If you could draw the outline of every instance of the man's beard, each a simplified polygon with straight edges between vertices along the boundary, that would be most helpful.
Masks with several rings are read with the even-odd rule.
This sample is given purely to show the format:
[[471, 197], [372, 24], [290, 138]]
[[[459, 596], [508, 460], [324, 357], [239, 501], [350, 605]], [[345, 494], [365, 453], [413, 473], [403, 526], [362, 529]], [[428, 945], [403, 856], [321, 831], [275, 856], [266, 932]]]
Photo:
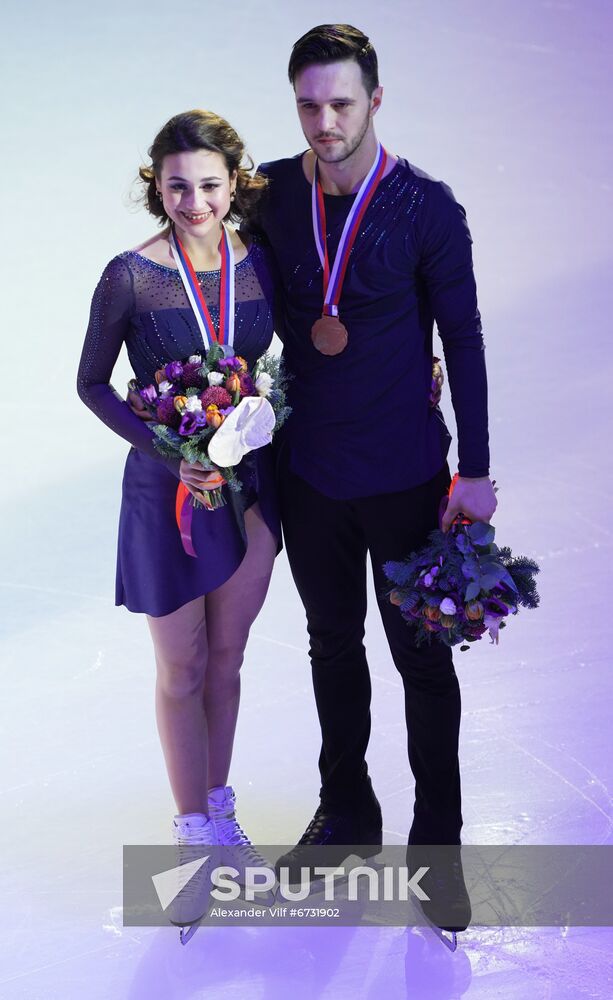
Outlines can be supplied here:
[[341, 152], [327, 154], [318, 152], [314, 149], [313, 150], [318, 158], [327, 163], [339, 163], [344, 161], [354, 154], [361, 144], [368, 129], [370, 122], [370, 116], [368, 111], [357, 135], [350, 141], [348, 147], [345, 140], [340, 140], [343, 144], [344, 148]]

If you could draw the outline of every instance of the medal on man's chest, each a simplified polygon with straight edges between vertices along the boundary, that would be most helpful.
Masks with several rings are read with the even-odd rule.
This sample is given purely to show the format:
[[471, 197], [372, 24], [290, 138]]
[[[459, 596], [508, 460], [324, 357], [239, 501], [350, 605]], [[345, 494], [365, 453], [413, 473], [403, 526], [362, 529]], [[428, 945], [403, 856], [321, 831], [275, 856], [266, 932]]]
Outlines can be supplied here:
[[323, 314], [313, 325], [311, 333], [312, 342], [319, 352], [328, 356], [333, 356], [342, 352], [348, 343], [348, 336], [346, 328], [336, 316]]
[[351, 251], [367, 208], [384, 173], [387, 155], [380, 143], [375, 159], [355, 198], [345, 223], [332, 267], [329, 263], [326, 233], [326, 219], [324, 197], [316, 158], [312, 186], [312, 206], [313, 228], [316, 246], [323, 270], [324, 305], [322, 315], [312, 326], [311, 339], [315, 348], [326, 356], [336, 356], [344, 350], [348, 342], [348, 331], [339, 317], [339, 303]]

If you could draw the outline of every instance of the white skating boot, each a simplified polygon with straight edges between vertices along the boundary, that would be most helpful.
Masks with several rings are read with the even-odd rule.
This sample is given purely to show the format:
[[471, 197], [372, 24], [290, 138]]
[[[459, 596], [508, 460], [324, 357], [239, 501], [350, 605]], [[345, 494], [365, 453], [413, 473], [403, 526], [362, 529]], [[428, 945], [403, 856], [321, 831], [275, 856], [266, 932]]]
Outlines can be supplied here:
[[[215, 826], [217, 842], [221, 847], [224, 863], [230, 865], [239, 871], [238, 881], [244, 888], [244, 870], [248, 867], [260, 867], [274, 870], [270, 862], [256, 850], [236, 819], [235, 810], [236, 797], [232, 786], [216, 786], [209, 790], [208, 799], [209, 815]], [[254, 902], [266, 906], [273, 906], [277, 897], [273, 889], [256, 893]]]
[[185, 945], [195, 932], [201, 919], [207, 914], [210, 901], [210, 873], [213, 861], [207, 859], [185, 882], [188, 872], [183, 871], [184, 866], [192, 862], [201, 861], [207, 853], [202, 850], [203, 845], [216, 846], [215, 824], [201, 812], [176, 815], [173, 821], [173, 836], [177, 849], [177, 886], [179, 891], [167, 909], [168, 919], [174, 924], [180, 927], [180, 941]]

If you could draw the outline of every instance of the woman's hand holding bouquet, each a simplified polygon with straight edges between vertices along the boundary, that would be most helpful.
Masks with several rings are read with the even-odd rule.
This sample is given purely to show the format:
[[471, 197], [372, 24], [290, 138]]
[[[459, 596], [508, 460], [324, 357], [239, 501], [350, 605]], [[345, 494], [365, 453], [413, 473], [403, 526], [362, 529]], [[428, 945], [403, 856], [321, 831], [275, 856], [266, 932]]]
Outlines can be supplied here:
[[185, 551], [195, 556], [191, 538], [191, 505], [212, 510], [226, 504], [221, 487], [225, 485], [239, 493], [242, 487], [234, 469], [246, 454], [271, 442], [273, 433], [281, 427], [289, 414], [285, 392], [286, 379], [279, 358], [268, 354], [262, 355], [251, 372], [243, 357], [228, 354], [216, 343], [203, 356], [196, 353], [183, 362], [171, 361], [155, 373], [155, 383], [141, 388], [133, 381], [129, 383], [128, 403], [138, 416], [151, 422], [157, 450], [166, 457], [180, 458], [180, 483], [177, 491], [176, 516]]

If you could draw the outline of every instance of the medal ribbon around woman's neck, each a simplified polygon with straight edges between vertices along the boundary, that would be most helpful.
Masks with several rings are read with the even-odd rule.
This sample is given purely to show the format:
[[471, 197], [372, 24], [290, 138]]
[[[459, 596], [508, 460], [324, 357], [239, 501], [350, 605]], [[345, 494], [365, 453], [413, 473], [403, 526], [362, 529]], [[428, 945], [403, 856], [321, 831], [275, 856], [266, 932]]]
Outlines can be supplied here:
[[184, 288], [200, 330], [206, 350], [216, 343], [232, 349], [234, 338], [235, 303], [235, 263], [233, 247], [226, 227], [222, 224], [222, 233], [219, 247], [221, 255], [221, 267], [219, 309], [219, 330], [215, 330], [206, 301], [188, 254], [173, 228], [168, 236], [171, 253], [176, 263]]
[[[235, 261], [233, 247], [226, 227], [222, 224], [222, 234], [220, 243], [221, 263], [219, 309], [219, 330], [215, 330], [206, 301], [189, 257], [179, 238], [172, 228], [169, 237], [170, 252], [175, 260], [187, 296], [195, 316], [206, 350], [215, 343], [220, 344], [227, 354], [233, 354], [235, 307]], [[178, 485], [175, 502], [175, 514], [184, 550], [190, 556], [197, 557], [192, 540], [192, 524], [193, 508], [191, 502], [191, 493], [182, 481]]]
[[315, 243], [323, 270], [324, 303], [322, 317], [315, 322], [312, 329], [312, 340], [316, 348], [326, 355], [335, 355], [343, 350], [347, 342], [347, 331], [338, 317], [338, 307], [351, 251], [367, 209], [385, 170], [387, 154], [380, 142], [374, 161], [356, 195], [343, 229], [331, 271], [328, 257], [324, 195], [319, 175], [318, 161], [316, 157], [312, 186], [312, 214]]

